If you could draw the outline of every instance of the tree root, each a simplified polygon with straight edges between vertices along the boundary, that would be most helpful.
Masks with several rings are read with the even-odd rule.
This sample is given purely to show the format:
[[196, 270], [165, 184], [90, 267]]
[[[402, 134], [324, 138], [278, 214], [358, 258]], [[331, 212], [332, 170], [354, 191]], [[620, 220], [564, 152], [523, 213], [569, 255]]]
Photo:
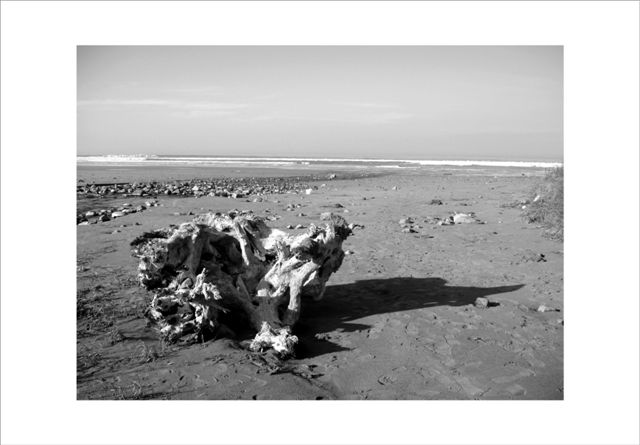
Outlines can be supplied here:
[[344, 255], [341, 244], [351, 233], [346, 221], [334, 214], [324, 227], [311, 226], [304, 234], [294, 236], [267, 226], [264, 220], [250, 213], [231, 213], [227, 214], [213, 213], [201, 215], [177, 228], [144, 233], [131, 243], [133, 255], [140, 259], [138, 274], [140, 285], [156, 292], [146, 315], [158, 325], [161, 334], [169, 341], [187, 338], [200, 340], [218, 335], [225, 327], [221, 319], [227, 314], [239, 314], [257, 334], [249, 348], [256, 351], [272, 349], [282, 356], [291, 355], [298, 338], [290, 332], [300, 315], [302, 298], [310, 297], [317, 300], [322, 298], [328, 278], [341, 266]]

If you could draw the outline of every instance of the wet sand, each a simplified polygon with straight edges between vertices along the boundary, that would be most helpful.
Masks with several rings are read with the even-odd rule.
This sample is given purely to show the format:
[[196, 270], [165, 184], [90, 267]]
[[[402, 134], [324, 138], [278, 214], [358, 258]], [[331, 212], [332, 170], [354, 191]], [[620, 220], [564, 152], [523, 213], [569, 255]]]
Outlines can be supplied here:
[[[78, 399], [557, 399], [563, 399], [563, 243], [544, 238], [542, 230], [521, 220], [520, 209], [503, 206], [527, 196], [537, 176], [448, 173], [418, 170], [377, 177], [347, 180], [319, 181], [313, 194], [268, 195], [260, 202], [213, 197], [193, 198], [159, 198], [160, 206], [102, 223], [77, 227], [78, 283]], [[363, 225], [342, 246], [353, 253], [347, 255], [340, 270], [331, 277], [323, 300], [303, 302], [301, 319], [294, 332], [300, 339], [296, 357], [278, 369], [271, 366], [272, 356], [256, 355], [238, 347], [234, 340], [222, 339], [192, 346], [165, 345], [141, 314], [152, 296], [136, 284], [137, 260], [130, 255], [129, 242], [140, 233], [189, 220], [188, 212], [225, 211], [233, 209], [251, 209], [259, 215], [276, 214], [282, 218], [268, 224], [283, 229], [288, 225], [318, 223], [320, 212], [332, 211], [342, 214], [348, 222]], [[436, 225], [426, 221], [433, 217], [445, 217], [454, 212], [475, 213], [485, 224]], [[411, 216], [420, 227], [416, 233], [403, 233], [398, 220]], [[473, 306], [477, 297], [489, 298], [490, 307], [483, 309]], [[116, 198], [116, 202], [138, 204], [147, 198]], [[126, 170], [117, 174], [120, 179], [141, 180]], [[541, 304], [555, 310], [547, 312], [535, 311]], [[301, 204], [295, 211], [286, 211], [287, 204]], [[441, 199], [444, 205], [429, 205], [431, 199]], [[171, 172], [168, 176], [179, 176], [185, 172]]]

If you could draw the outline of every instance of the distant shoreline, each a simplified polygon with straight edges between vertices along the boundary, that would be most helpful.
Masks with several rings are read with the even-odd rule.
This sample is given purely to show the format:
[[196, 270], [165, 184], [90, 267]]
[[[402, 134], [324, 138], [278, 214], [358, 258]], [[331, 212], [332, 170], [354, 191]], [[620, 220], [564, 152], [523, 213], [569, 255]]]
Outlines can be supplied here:
[[96, 155], [92, 156], [77, 156], [77, 163], [84, 165], [101, 165], [110, 164], [129, 165], [133, 164], [158, 165], [189, 165], [232, 166], [297, 167], [301, 166], [316, 167], [337, 167], [344, 166], [348, 167], [391, 168], [419, 168], [423, 166], [492, 167], [547, 168], [561, 167], [563, 162], [535, 161], [469, 160], [440, 160], [436, 159], [426, 160], [400, 159], [341, 158], [270, 157], [194, 156], [154, 155]]

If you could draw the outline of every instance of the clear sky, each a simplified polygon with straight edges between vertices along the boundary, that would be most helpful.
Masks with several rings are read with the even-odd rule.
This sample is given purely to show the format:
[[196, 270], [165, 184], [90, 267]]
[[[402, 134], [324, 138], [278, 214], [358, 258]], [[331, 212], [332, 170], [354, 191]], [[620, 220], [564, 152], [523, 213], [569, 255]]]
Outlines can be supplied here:
[[563, 50], [558, 46], [175, 46], [83, 46], [78, 48], [78, 131], [78, 154], [151, 154], [346, 157], [440, 159], [562, 160], [563, 118]]

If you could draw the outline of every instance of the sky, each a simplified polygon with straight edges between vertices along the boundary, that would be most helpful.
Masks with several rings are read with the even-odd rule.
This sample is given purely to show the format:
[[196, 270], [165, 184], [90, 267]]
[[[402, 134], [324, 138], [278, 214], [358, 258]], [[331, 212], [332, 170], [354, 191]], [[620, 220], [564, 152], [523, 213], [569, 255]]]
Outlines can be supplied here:
[[116, 154], [147, 154], [418, 159], [563, 160], [563, 47], [559, 46], [81, 46], [77, 50], [77, 150], [79, 155]]

